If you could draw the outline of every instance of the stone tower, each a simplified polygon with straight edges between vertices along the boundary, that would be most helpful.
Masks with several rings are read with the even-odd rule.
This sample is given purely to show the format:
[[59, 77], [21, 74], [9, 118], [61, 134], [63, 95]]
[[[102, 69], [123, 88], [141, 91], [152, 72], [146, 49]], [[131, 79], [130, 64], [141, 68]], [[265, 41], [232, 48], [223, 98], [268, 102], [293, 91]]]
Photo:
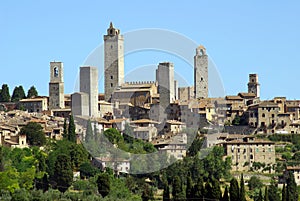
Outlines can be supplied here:
[[208, 57], [206, 53], [206, 50], [204, 46], [200, 45], [200, 46], [196, 48], [196, 54], [194, 57], [194, 83], [195, 97], [196, 99], [201, 98], [207, 98], [208, 96]]
[[63, 71], [63, 63], [61, 62], [50, 62], [50, 74], [49, 93], [49, 109], [61, 109], [65, 107], [64, 100], [64, 90]]
[[158, 85], [158, 92], [160, 95], [160, 104], [162, 107], [166, 107], [172, 102], [175, 100], [174, 73], [174, 64], [169, 62], [162, 62], [164, 63], [159, 63], [158, 68], [156, 71], [156, 78]]
[[248, 92], [249, 93], [254, 93], [256, 96], [257, 97], [259, 98], [260, 96], [260, 85], [258, 81], [258, 74], [249, 74]]
[[[94, 117], [98, 117], [98, 70], [96, 67], [86, 66], [82, 66], [84, 67], [80, 67], [80, 92], [88, 95], [88, 106], [89, 110], [88, 112], [89, 116]], [[87, 101], [81, 101], [84, 103]], [[85, 99], [83, 98], [82, 98], [83, 100]]]
[[123, 35], [120, 34], [120, 30], [115, 28], [114, 27], [112, 23], [110, 23], [110, 27], [107, 29], [107, 33], [104, 37], [104, 57], [105, 79], [104, 77], [105, 83], [104, 85], [105, 89], [105, 99], [106, 101], [110, 101], [114, 90], [118, 87], [122, 85], [124, 82], [124, 40]]

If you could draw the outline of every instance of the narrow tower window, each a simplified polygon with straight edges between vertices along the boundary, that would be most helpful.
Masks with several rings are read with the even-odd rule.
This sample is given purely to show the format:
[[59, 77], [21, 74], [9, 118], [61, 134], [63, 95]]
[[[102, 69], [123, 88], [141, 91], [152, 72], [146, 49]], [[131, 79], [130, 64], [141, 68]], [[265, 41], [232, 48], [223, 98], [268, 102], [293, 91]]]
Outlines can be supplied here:
[[112, 80], [113, 78], [112, 74], [111, 76], [110, 76]]

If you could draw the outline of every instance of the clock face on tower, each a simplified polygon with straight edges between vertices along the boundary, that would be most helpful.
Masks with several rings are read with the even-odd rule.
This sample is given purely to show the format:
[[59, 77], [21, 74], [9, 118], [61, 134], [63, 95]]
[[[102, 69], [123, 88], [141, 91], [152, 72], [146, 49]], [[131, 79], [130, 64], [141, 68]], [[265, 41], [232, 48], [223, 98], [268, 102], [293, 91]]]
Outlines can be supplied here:
[[59, 75], [59, 71], [57, 66], [55, 66], [54, 69], [54, 77], [58, 77]]

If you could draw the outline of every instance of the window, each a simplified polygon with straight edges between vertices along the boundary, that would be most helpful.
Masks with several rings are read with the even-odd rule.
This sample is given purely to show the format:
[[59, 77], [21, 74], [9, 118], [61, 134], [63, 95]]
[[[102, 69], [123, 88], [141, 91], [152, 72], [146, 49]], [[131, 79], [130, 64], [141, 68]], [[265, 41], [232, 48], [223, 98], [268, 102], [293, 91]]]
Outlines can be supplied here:
[[110, 78], [113, 79], [113, 75], [111, 75]]
[[265, 117], [265, 114], [263, 112], [262, 117]]
[[113, 83], [111, 83], [110, 86], [113, 87]]

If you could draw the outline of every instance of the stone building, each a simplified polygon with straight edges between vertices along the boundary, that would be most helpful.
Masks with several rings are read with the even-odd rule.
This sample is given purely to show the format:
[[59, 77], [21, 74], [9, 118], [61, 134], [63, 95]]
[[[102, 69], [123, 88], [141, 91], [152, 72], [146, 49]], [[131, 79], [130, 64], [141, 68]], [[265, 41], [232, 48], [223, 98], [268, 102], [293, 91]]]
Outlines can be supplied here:
[[50, 62], [50, 74], [49, 93], [49, 108], [50, 110], [55, 109], [62, 109], [65, 107], [64, 96], [64, 89], [63, 70], [63, 63], [61, 62]]
[[284, 176], [286, 177], [288, 176], [288, 172], [291, 171], [293, 173], [295, 180], [295, 181], [298, 187], [300, 184], [300, 167], [298, 166], [287, 166], [285, 172], [284, 171]]
[[194, 87], [192, 86], [188, 86], [190, 87], [179, 87], [178, 90], [178, 100], [183, 101], [187, 101], [193, 99], [194, 99], [195, 95], [194, 94]]
[[89, 116], [89, 97], [87, 93], [80, 92], [76, 92], [71, 95], [72, 101], [72, 113], [75, 117], [76, 115], [83, 116]]
[[107, 33], [104, 37], [104, 67], [105, 71], [104, 75], [105, 85], [104, 83], [105, 91], [105, 101], [110, 101], [111, 99], [111, 95], [113, 94], [114, 90], [120, 86], [124, 83], [124, 40], [123, 35], [120, 34], [120, 30], [115, 28], [114, 27], [112, 23], [110, 23], [110, 27], [107, 29]]
[[271, 167], [275, 164], [275, 143], [270, 141], [266, 141], [260, 140], [250, 137], [245, 136], [244, 138], [225, 142], [221, 143], [225, 150], [226, 157], [231, 157], [232, 161], [232, 171], [248, 171], [252, 169], [255, 170], [254, 164], [260, 164]]
[[48, 110], [48, 98], [46, 97], [33, 97], [35, 98], [25, 99], [20, 100], [20, 105], [26, 110], [31, 113], [34, 112], [42, 112]]
[[204, 46], [200, 45], [196, 50], [196, 54], [194, 57], [194, 83], [195, 97], [196, 99], [203, 98], [207, 98], [208, 96], [208, 55], [206, 54], [206, 50]]

